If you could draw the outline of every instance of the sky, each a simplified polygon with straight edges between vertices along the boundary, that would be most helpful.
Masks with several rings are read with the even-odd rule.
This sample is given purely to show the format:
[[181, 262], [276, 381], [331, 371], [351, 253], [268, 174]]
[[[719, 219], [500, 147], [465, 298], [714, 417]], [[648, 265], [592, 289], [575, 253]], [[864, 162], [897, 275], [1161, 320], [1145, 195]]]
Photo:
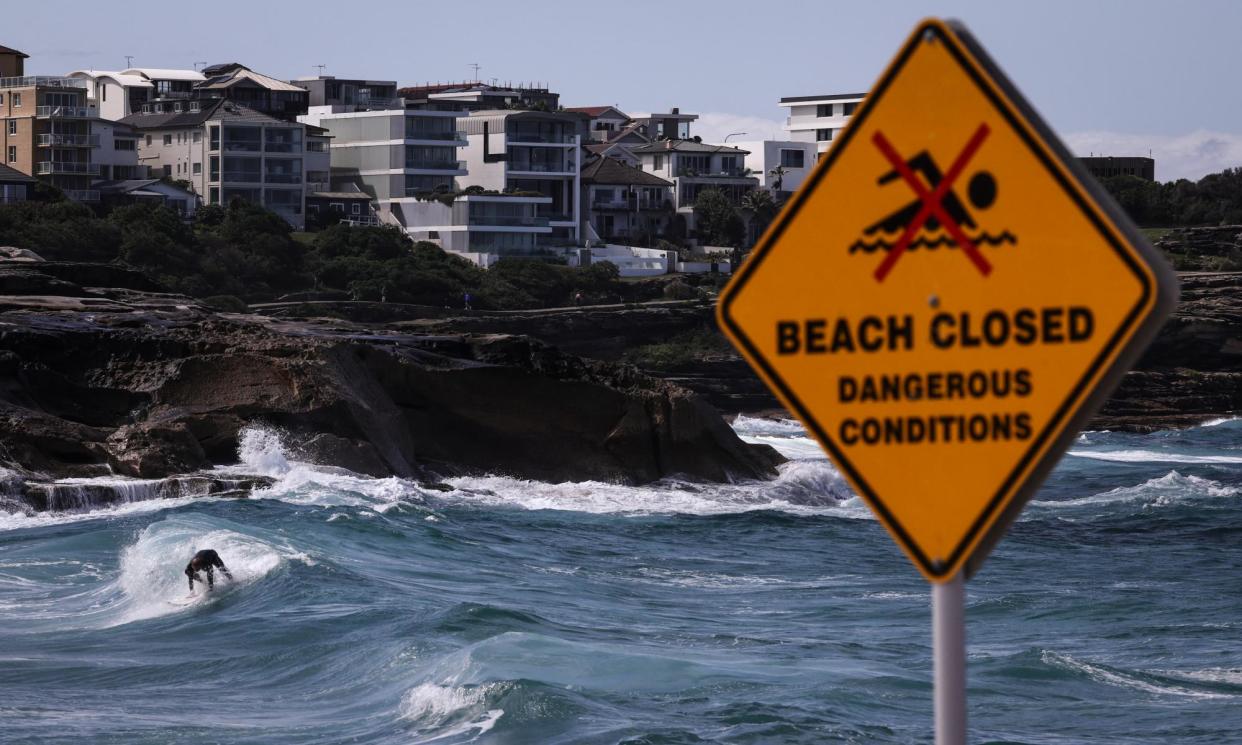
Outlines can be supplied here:
[[62, 74], [75, 69], [123, 70], [128, 54], [141, 67], [192, 68], [195, 63], [236, 61], [278, 78], [325, 74], [413, 83], [475, 79], [505, 82], [539, 81], [559, 92], [564, 106], [614, 104], [631, 113], [680, 108], [700, 115], [691, 132], [713, 142], [738, 131], [748, 140], [783, 137], [780, 97], [866, 91], [920, 18], [932, 15], [963, 20], [1039, 112], [1077, 154], [1154, 155], [1158, 179], [1193, 178], [1242, 164], [1242, 91], [1235, 78], [1242, 65], [1242, 2], [1231, 0], [1098, 0], [1015, 2], [1007, 0], [886, 1], [698, 0], [605, 2], [547, 0], [446, 2], [219, 0], [191, 7], [139, 0], [122, 3], [42, 1], [7, 6], [0, 44], [26, 51], [28, 74]]

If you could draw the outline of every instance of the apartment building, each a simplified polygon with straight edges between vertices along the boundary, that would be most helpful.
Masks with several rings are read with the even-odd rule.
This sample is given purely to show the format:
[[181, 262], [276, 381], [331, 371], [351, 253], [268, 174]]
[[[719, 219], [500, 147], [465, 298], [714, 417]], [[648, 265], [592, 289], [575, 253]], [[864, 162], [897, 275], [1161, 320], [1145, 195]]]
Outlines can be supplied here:
[[98, 178], [105, 180], [131, 180], [147, 178], [147, 169], [139, 164], [138, 147], [139, 134], [132, 126], [107, 119], [96, 118], [90, 120], [90, 130], [91, 136], [96, 145], [93, 155], [93, 160], [98, 166]]
[[274, 211], [296, 228], [304, 226], [306, 167], [306, 145], [305, 124], [283, 121], [225, 99], [188, 102], [184, 111], [136, 113], [121, 121], [138, 132], [139, 163], [148, 168], [151, 176], [187, 180], [205, 204], [227, 204], [235, 198], [245, 199]]
[[401, 108], [404, 104], [398, 100], [396, 81], [384, 81], [337, 78], [333, 76], [320, 75], [292, 80], [288, 83], [308, 91], [308, 107], [336, 106], [355, 107], [355, 110]]
[[310, 92], [296, 85], [256, 72], [241, 64], [235, 62], [204, 67], [202, 74], [205, 79], [194, 86], [194, 95], [200, 97], [223, 98], [251, 109], [291, 123], [308, 111]]
[[800, 96], [780, 98], [779, 106], [788, 109], [785, 127], [791, 141], [816, 143], [818, 153], [824, 153], [852, 116], [857, 107], [865, 97], [865, 93], [850, 93], [818, 96]]
[[405, 87], [398, 90], [398, 95], [408, 101], [423, 105], [447, 105], [459, 111], [497, 109], [503, 108], [548, 111], [559, 111], [559, 94], [551, 91], [547, 87], [528, 84], [510, 85], [486, 84], [476, 81], [472, 82], [433, 84]]
[[196, 97], [195, 87], [206, 79], [198, 71], [154, 68], [132, 68], [122, 71], [74, 70], [65, 75], [85, 82], [88, 92], [88, 105], [94, 108], [101, 118], [116, 121], [143, 110], [148, 103], [156, 101], [184, 101]]
[[690, 125], [698, 119], [698, 115], [682, 113], [678, 107], [674, 107], [665, 113], [641, 113], [633, 115], [630, 124], [636, 132], [650, 141], [665, 139], [672, 140], [687, 140], [691, 138]]
[[588, 128], [588, 137], [591, 142], [598, 143], [610, 142], [620, 134], [631, 122], [629, 115], [612, 106], [590, 106], [586, 107], [567, 107], [564, 111], [582, 114], [589, 117]]
[[460, 129], [463, 113], [453, 105], [442, 103], [369, 109], [365, 106], [383, 104], [382, 99], [365, 103], [338, 103], [313, 107], [301, 120], [311, 126], [320, 127], [330, 138], [332, 193], [346, 193], [353, 187], [371, 196], [380, 222], [399, 226], [414, 240], [430, 240], [485, 267], [504, 255], [530, 255], [540, 250], [540, 242], [552, 234], [548, 216], [538, 214], [548, 209], [553, 199], [536, 194], [514, 195], [479, 187], [466, 191], [458, 180], [467, 175], [467, 164], [459, 152], [469, 144], [465, 130]]
[[794, 192], [810, 174], [816, 162], [818, 151], [816, 143], [784, 140], [733, 141], [732, 146], [747, 152], [742, 165], [759, 181], [759, 185], [776, 194]]
[[582, 168], [581, 177], [586, 213], [586, 234], [588, 241], [603, 241], [607, 243], [618, 243], [640, 241], [649, 242], [664, 235], [667, 224], [673, 214], [673, 183], [614, 158], [597, 157]]
[[[87, 105], [87, 90], [81, 81], [67, 78], [43, 76], [0, 77], [0, 161], [12, 168], [55, 186], [75, 201], [89, 202], [98, 201], [98, 192], [91, 189], [91, 181], [99, 175], [99, 168], [93, 157], [99, 141], [91, 132], [92, 111]], [[10, 69], [18, 68], [10, 62]]]
[[381, 220], [406, 227], [400, 205], [414, 202], [416, 195], [438, 191], [451, 192], [457, 189], [457, 177], [466, 175], [465, 163], [459, 159], [458, 149], [466, 144], [465, 134], [457, 129], [458, 112], [409, 109], [403, 107], [369, 110], [351, 110], [355, 106], [339, 105], [315, 106], [299, 121], [321, 129], [329, 140], [332, 190], [338, 190], [351, 183], [370, 195], [375, 202]]
[[540, 238], [541, 245], [551, 248], [581, 245], [580, 222], [582, 218], [580, 172], [581, 147], [588, 119], [585, 115], [563, 112], [485, 110], [471, 112], [460, 120], [469, 142], [463, 152], [470, 183], [491, 191], [528, 193], [548, 197], [550, 201], [540, 207], [539, 216], [548, 219], [551, 232]]
[[695, 200], [704, 189], [717, 189], [735, 204], [740, 204], [742, 197], [759, 186], [759, 179], [751, 175], [745, 166], [745, 159], [749, 152], [740, 148], [724, 145], [715, 145], [689, 140], [672, 139], [653, 142], [631, 150], [643, 160], [643, 170], [674, 183], [673, 203], [676, 210], [691, 215]]

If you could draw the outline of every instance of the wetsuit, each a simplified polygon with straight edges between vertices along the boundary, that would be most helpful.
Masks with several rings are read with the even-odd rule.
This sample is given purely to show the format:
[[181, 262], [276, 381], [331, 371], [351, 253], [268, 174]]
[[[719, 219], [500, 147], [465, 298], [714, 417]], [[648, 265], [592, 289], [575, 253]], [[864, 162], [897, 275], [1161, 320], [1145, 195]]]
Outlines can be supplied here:
[[218, 568], [232, 581], [233, 577], [215, 550], [207, 549], [196, 553], [184, 570], [189, 580], [189, 588], [192, 594], [194, 589], [193, 585], [198, 571], [206, 570], [208, 590], [214, 589], [214, 569]]

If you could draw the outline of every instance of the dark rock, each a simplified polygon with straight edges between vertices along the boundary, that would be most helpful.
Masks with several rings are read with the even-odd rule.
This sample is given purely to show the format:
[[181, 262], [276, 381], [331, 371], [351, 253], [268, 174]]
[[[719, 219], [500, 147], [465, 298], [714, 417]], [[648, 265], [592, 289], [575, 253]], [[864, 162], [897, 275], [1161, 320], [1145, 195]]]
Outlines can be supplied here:
[[302, 320], [216, 313], [186, 298], [147, 291], [121, 268], [58, 264], [51, 278], [89, 288], [111, 277], [122, 286], [83, 290], [76, 296], [48, 296], [49, 279], [29, 279], [31, 294], [0, 298], [0, 425], [0, 459], [50, 476], [89, 475], [111, 467], [120, 473], [155, 478], [235, 461], [240, 430], [257, 423], [288, 432], [290, 444], [315, 461], [375, 475], [425, 477], [428, 464], [440, 472], [485, 471], [538, 479], [641, 482], [676, 474], [708, 479], [765, 477], [775, 474], [771, 452], [742, 443], [711, 408], [692, 393], [622, 365], [581, 359], [531, 339], [504, 334], [436, 334], [335, 320]]

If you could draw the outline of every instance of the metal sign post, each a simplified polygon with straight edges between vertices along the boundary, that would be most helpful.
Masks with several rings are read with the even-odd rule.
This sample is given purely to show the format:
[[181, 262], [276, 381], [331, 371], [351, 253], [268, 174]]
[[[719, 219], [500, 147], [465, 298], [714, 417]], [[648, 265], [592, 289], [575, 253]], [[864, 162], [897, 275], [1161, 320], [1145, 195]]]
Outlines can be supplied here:
[[951, 581], [932, 585], [935, 745], [964, 745], [966, 741], [966, 653], [965, 630], [965, 580], [960, 572]]

